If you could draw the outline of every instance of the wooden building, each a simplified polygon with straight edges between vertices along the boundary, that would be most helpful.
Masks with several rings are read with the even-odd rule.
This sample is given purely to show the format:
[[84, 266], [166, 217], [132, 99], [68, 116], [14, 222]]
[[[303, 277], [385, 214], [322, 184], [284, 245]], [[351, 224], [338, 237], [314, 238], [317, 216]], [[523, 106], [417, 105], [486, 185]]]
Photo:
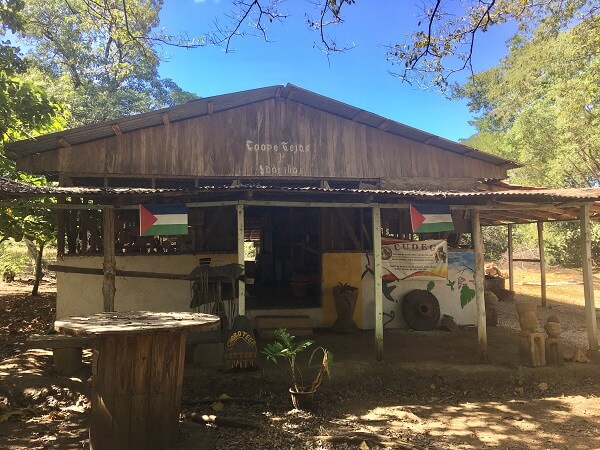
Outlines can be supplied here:
[[[478, 324], [481, 349], [485, 353], [485, 311], [483, 305], [483, 268], [481, 226], [580, 219], [585, 234], [588, 221], [600, 215], [600, 189], [556, 190], [512, 187], [501, 182], [515, 163], [430, 134], [288, 84], [196, 100], [183, 105], [52, 134], [8, 145], [7, 154], [17, 162], [18, 168], [57, 180], [60, 187], [48, 192], [60, 199], [57, 317], [95, 312], [112, 308], [119, 310], [188, 310], [190, 303], [190, 285], [185, 276], [202, 262], [214, 266], [235, 262], [245, 266], [247, 284], [239, 282], [238, 309], [252, 318], [258, 315], [300, 315], [310, 317], [312, 326], [330, 326], [336, 319], [332, 290], [338, 283], [348, 283], [360, 289], [354, 319], [359, 326], [375, 329], [381, 355], [384, 326], [403, 326], [398, 307], [405, 292], [421, 285], [402, 282], [391, 298], [381, 299], [381, 236], [407, 240], [425, 239], [412, 233], [408, 211], [409, 203], [449, 205], [456, 231], [432, 236], [450, 243], [456, 252], [471, 252], [475, 261], [472, 279], [475, 296], [468, 309], [440, 291], [440, 308], [464, 323]], [[188, 232], [186, 236], [139, 236], [139, 203], [179, 203], [188, 207]], [[590, 348], [597, 349], [595, 317], [589, 320]], [[460, 246], [460, 235], [470, 233], [474, 251]], [[365, 260], [372, 280], [365, 285]], [[256, 252], [256, 259], [245, 261], [244, 253]]]

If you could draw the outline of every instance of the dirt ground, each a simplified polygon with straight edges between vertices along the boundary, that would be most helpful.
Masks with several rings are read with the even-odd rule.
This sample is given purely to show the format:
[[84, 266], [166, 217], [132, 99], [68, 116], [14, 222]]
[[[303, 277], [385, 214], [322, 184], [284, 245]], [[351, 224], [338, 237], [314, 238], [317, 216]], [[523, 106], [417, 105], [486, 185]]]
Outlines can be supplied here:
[[[585, 363], [566, 362], [563, 367], [551, 366], [536, 369], [520, 366], [517, 350], [518, 325], [513, 303], [499, 304], [499, 326], [488, 329], [490, 364], [479, 364], [476, 329], [468, 328], [452, 333], [441, 331], [425, 332], [385, 330], [384, 362], [375, 361], [373, 332], [362, 331], [354, 335], [338, 335], [326, 330], [317, 330], [314, 339], [334, 353], [333, 378], [325, 382], [317, 394], [318, 407], [310, 413], [292, 409], [284, 365], [279, 367], [261, 360], [259, 370], [243, 373], [224, 373], [215, 369], [186, 368], [179, 449], [335, 449], [416, 448], [439, 449], [600, 449], [600, 367], [597, 362]], [[28, 296], [28, 284], [0, 284], [0, 449], [87, 448], [88, 393], [91, 371], [89, 365], [80, 373], [68, 378], [57, 376], [52, 366], [50, 352], [42, 350], [25, 351], [19, 346], [29, 334], [46, 332], [53, 318], [55, 298], [52, 284], [43, 285], [42, 295], [35, 298]], [[560, 270], [548, 274], [548, 308], [537, 308], [541, 323], [551, 314], [558, 315], [562, 323], [566, 356], [571, 355], [577, 347], [586, 349], [587, 343], [580, 272]], [[538, 276], [534, 270], [519, 270], [516, 277], [517, 298], [539, 295]], [[195, 423], [195, 418], [207, 413], [245, 425], [243, 429]], [[600, 282], [595, 297], [600, 300]], [[230, 398], [217, 401], [222, 395]]]

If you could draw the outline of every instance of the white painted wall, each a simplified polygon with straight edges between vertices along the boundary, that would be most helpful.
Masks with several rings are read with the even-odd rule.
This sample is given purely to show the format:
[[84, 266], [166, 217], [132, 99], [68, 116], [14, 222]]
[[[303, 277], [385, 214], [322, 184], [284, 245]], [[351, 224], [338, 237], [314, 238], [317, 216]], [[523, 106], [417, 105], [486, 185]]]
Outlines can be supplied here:
[[[138, 310], [165, 311], [189, 311], [190, 298], [190, 283], [186, 280], [168, 280], [144, 278], [116, 277], [115, 310], [119, 311]], [[57, 318], [102, 312], [103, 306], [102, 287], [103, 277], [99, 275], [89, 275], [57, 272]], [[211, 257], [211, 265], [221, 265], [237, 262], [237, 254], [203, 254], [199, 255], [152, 255], [116, 256], [116, 265], [118, 270], [181, 274], [189, 274], [198, 264], [199, 258]], [[60, 265], [102, 269], [102, 256], [68, 256], [56, 262]]]

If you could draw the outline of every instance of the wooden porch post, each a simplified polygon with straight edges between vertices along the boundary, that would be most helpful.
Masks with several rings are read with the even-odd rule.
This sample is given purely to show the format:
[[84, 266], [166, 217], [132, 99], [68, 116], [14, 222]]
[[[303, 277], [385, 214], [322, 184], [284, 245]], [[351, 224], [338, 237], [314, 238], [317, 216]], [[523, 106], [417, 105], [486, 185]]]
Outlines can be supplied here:
[[593, 284], [592, 260], [591, 253], [591, 239], [589, 215], [589, 205], [585, 204], [580, 207], [580, 222], [582, 249], [582, 260], [584, 284], [585, 307], [589, 347], [589, 350], [596, 351], [599, 349], [597, 333], [597, 325]]
[[473, 209], [471, 212], [472, 230], [472, 234], [475, 256], [475, 276], [476, 298], [477, 310], [478, 314], [477, 319], [478, 341], [480, 357], [480, 362], [488, 362], [487, 343], [486, 313], [485, 309], [484, 292], [484, 252], [483, 239], [481, 229], [479, 210]]
[[509, 290], [514, 292], [514, 268], [513, 253], [514, 249], [513, 244], [513, 224], [508, 224], [508, 254], [509, 276]]
[[107, 207], [102, 209], [102, 216], [103, 220], [102, 224], [103, 246], [103, 312], [114, 312], [115, 282], [116, 270], [115, 247], [115, 211], [113, 207]]
[[376, 356], [378, 361], [383, 360], [383, 302], [382, 286], [381, 243], [381, 210], [379, 206], [373, 206], [372, 211], [373, 255], [374, 255], [374, 281], [375, 321], [375, 335], [377, 354]]
[[[244, 222], [244, 205], [236, 205], [237, 219], [237, 252], [238, 264], [243, 268], [245, 267], [244, 246], [244, 231], [245, 227]], [[245, 302], [245, 282], [240, 280], [238, 283], [238, 315], [245, 315], [245, 311], [246, 307]]]
[[545, 254], [543, 234], [543, 222], [539, 221], [537, 224], [538, 239], [539, 253], [540, 265], [541, 287], [541, 303], [543, 307], [547, 306], [546, 280], [546, 275]]

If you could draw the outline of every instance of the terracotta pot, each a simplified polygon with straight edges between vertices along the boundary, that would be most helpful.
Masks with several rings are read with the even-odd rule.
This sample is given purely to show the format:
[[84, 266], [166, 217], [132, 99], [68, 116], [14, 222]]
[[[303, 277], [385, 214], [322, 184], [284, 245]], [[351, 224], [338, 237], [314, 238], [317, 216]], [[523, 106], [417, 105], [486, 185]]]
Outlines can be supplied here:
[[309, 391], [297, 391], [293, 388], [290, 388], [289, 390], [293, 405], [296, 409], [303, 410], [307, 410], [313, 408], [314, 405], [313, 398], [316, 391], [315, 390]]
[[358, 288], [349, 286], [344, 286], [338, 285], [333, 288], [334, 303], [337, 315], [337, 319], [332, 326], [333, 330], [340, 333], [351, 333], [355, 332], [359, 329], [353, 320], [353, 315], [356, 305], [357, 300]]

